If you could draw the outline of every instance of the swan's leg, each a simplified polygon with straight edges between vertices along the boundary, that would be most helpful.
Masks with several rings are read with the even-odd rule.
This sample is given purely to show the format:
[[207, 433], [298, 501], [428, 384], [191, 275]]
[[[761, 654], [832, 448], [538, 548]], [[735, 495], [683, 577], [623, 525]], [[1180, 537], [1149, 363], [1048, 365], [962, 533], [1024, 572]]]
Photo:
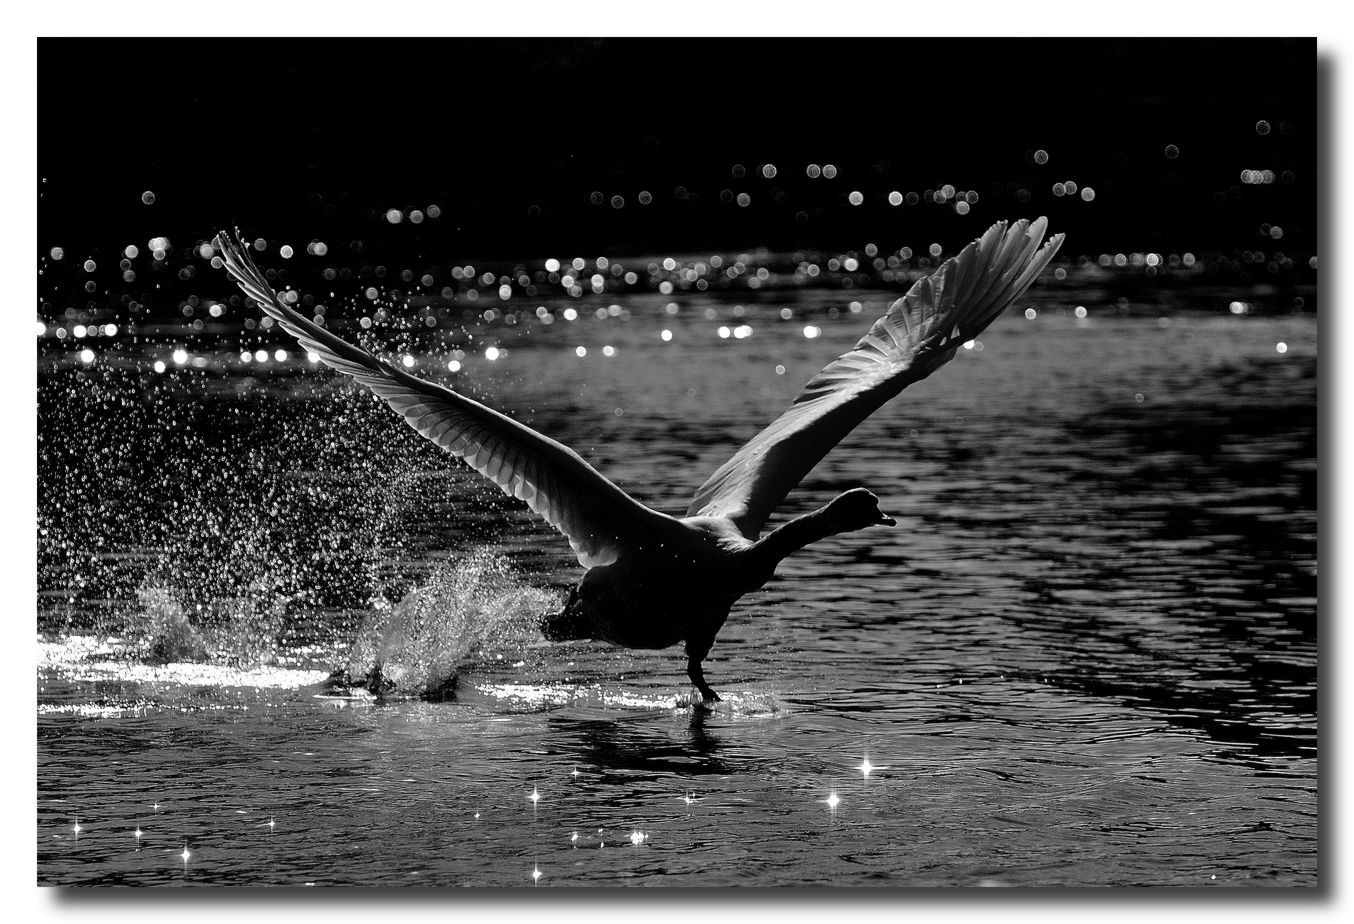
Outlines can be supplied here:
[[699, 640], [687, 640], [685, 647], [688, 659], [687, 672], [689, 677], [706, 702], [718, 701], [721, 699], [708, 684], [705, 679], [701, 663], [708, 654], [714, 640], [713, 634], [708, 638]]

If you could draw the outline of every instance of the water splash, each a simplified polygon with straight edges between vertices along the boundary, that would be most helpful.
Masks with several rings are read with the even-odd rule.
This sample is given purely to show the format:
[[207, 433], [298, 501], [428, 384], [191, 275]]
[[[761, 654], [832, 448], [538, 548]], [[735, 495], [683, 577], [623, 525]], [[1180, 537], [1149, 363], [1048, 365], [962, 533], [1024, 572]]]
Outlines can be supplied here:
[[275, 580], [257, 576], [239, 595], [185, 603], [181, 593], [148, 577], [137, 590], [139, 606], [128, 615], [126, 622], [127, 655], [153, 663], [215, 661], [240, 666], [259, 666], [275, 663], [280, 659], [288, 623], [288, 605], [292, 598], [280, 592]]
[[490, 647], [522, 645], [539, 639], [538, 622], [541, 614], [560, 605], [556, 595], [521, 582], [503, 556], [479, 548], [460, 558], [446, 560], [394, 607], [379, 607], [366, 618], [349, 657], [346, 672], [351, 681], [381, 695], [436, 695], [452, 688], [459, 668]]

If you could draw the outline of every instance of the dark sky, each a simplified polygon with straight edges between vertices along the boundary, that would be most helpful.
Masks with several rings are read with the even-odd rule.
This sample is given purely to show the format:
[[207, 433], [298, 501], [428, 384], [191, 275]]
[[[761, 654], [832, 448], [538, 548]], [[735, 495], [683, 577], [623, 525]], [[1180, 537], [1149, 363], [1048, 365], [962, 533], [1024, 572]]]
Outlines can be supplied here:
[[[780, 39], [532, 39], [343, 40], [47, 39], [39, 40], [39, 247], [112, 248], [161, 234], [195, 241], [230, 223], [264, 237], [367, 241], [370, 247], [522, 259], [549, 252], [651, 253], [659, 249], [837, 247], [960, 239], [999, 218], [1048, 214], [1081, 254], [1109, 250], [1203, 250], [1261, 246], [1260, 226], [1282, 225], [1284, 248], [1315, 253], [1317, 48], [1314, 40], [1076, 40]], [[889, 206], [887, 193], [936, 190], [948, 184], [980, 195], [967, 216], [939, 203]], [[441, 217], [392, 227], [383, 217], [387, 209], [424, 209], [438, 204]], [[1052, 195], [1053, 184], [1069, 180], [1095, 191], [1094, 201]], [[1273, 171], [1273, 183], [1243, 184], [1242, 170]], [[810, 162], [839, 168], [833, 181], [805, 174]], [[747, 208], [720, 198], [750, 195]]]

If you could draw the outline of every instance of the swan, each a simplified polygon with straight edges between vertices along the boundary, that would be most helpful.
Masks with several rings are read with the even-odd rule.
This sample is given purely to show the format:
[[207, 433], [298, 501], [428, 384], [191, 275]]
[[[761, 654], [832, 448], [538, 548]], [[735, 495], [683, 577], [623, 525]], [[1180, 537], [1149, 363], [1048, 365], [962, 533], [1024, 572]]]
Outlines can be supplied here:
[[1043, 241], [1047, 220], [995, 224], [896, 300], [856, 344], [813, 376], [785, 412], [740, 448], [698, 488], [683, 517], [662, 513], [638, 502], [567, 446], [467, 396], [403, 371], [319, 326], [279, 298], [249, 255], [246, 244], [220, 232], [213, 241], [228, 273], [248, 297], [318, 359], [374, 392], [420, 433], [523, 502], [565, 536], [585, 571], [560, 612], [543, 616], [541, 628], [547, 640], [600, 639], [628, 648], [663, 649], [684, 642], [688, 676], [706, 703], [720, 699], [704, 677], [702, 663], [737, 599], [767, 583], [782, 559], [809, 544], [840, 533], [897, 523], [881, 510], [876, 495], [863, 488], [850, 489], [819, 508], [761, 534], [768, 517], [799, 482], [849, 432], [890, 399], [950, 361], [961, 344], [977, 336], [1033, 283], [1062, 245], [1062, 233]]

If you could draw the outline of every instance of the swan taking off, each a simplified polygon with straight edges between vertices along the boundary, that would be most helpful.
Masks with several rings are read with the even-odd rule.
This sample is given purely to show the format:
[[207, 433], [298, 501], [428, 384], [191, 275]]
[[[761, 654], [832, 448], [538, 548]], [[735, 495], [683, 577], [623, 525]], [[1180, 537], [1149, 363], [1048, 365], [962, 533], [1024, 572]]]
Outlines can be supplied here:
[[809, 544], [836, 534], [896, 522], [880, 510], [876, 496], [861, 487], [846, 491], [821, 508], [761, 534], [768, 517], [799, 482], [850, 431], [891, 398], [951, 360], [963, 343], [977, 336], [1033, 283], [1062, 245], [1062, 233], [1042, 243], [1048, 222], [997, 223], [895, 301], [857, 344], [814, 375], [787, 410], [740, 449], [700, 486], [682, 518], [658, 512], [633, 499], [568, 447], [468, 397], [397, 368], [320, 327], [278, 298], [244, 247], [219, 233], [214, 244], [239, 287], [303, 346], [383, 399], [420, 433], [528, 505], [567, 538], [585, 571], [562, 611], [543, 618], [542, 631], [551, 640], [594, 638], [633, 648], [665, 648], [684, 641], [688, 675], [706, 701], [719, 699], [704, 678], [702, 663], [736, 600], [768, 582], [782, 558]]

